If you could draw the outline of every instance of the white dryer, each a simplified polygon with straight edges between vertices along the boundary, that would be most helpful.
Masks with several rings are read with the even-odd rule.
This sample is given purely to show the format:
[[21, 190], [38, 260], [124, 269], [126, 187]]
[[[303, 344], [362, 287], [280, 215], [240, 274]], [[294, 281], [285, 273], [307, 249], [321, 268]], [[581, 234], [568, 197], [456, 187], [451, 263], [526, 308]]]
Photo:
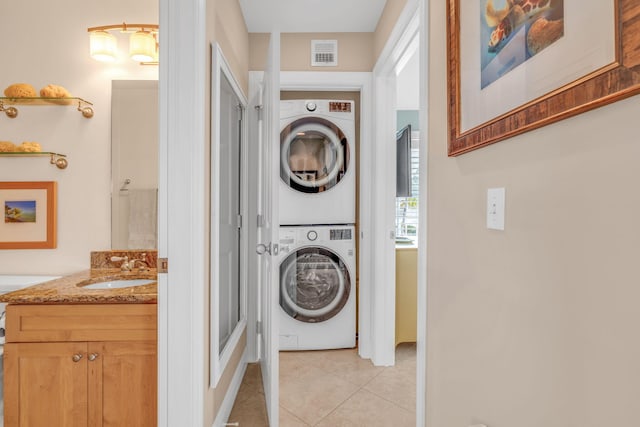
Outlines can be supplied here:
[[356, 271], [354, 226], [299, 226], [297, 227], [281, 227], [279, 242], [280, 247], [279, 260], [280, 278], [279, 282], [280, 298], [280, 350], [309, 350], [351, 348], [356, 347], [356, 302], [355, 279]]
[[355, 224], [356, 180], [355, 106], [353, 101], [327, 100], [283, 100], [280, 104], [280, 163], [279, 208], [281, 225], [314, 224]]

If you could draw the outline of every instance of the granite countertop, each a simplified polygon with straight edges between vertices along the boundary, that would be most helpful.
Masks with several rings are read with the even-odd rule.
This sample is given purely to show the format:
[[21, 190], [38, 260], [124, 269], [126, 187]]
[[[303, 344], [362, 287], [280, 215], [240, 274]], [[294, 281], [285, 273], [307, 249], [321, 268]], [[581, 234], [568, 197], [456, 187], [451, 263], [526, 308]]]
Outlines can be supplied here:
[[81, 285], [116, 279], [157, 279], [157, 269], [150, 269], [146, 271], [124, 272], [119, 269], [111, 268], [107, 269], [97, 269], [87, 270], [35, 285], [16, 291], [0, 295], [0, 302], [11, 304], [98, 304], [121, 303], [157, 303], [157, 283], [117, 289], [83, 289]]

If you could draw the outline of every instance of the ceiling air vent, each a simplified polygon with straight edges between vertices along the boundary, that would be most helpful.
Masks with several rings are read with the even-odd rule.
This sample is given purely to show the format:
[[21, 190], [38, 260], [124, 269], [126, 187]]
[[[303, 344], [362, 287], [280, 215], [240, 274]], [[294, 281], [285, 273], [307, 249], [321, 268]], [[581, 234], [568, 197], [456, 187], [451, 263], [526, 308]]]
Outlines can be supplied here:
[[337, 40], [311, 40], [311, 66], [338, 66], [338, 59]]

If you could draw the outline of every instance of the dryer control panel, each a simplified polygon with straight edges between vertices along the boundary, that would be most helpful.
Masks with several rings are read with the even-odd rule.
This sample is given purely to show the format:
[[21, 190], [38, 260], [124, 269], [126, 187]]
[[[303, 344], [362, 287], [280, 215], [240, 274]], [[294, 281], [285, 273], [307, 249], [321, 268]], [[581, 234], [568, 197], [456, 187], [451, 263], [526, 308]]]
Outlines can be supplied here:
[[330, 103], [329, 101], [329, 111], [332, 112], [351, 112], [352, 110], [352, 102], [335, 101], [331, 101]]
[[343, 229], [331, 229], [330, 232], [330, 240], [352, 240], [352, 229], [350, 228], [345, 228]]

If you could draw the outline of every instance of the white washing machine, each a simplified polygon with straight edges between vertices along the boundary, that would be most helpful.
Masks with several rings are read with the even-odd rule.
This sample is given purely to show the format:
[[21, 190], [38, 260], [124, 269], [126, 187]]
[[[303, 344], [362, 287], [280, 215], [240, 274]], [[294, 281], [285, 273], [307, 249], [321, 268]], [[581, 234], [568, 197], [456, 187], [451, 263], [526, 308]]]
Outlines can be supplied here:
[[314, 224], [355, 224], [356, 180], [355, 105], [353, 101], [328, 100], [287, 100], [280, 103], [280, 163], [279, 208], [281, 225]]
[[355, 285], [356, 271], [354, 226], [313, 226], [281, 227], [279, 242], [280, 247], [279, 260], [280, 278], [279, 282], [280, 296], [280, 350], [312, 350], [346, 348], [356, 347], [356, 296]]

